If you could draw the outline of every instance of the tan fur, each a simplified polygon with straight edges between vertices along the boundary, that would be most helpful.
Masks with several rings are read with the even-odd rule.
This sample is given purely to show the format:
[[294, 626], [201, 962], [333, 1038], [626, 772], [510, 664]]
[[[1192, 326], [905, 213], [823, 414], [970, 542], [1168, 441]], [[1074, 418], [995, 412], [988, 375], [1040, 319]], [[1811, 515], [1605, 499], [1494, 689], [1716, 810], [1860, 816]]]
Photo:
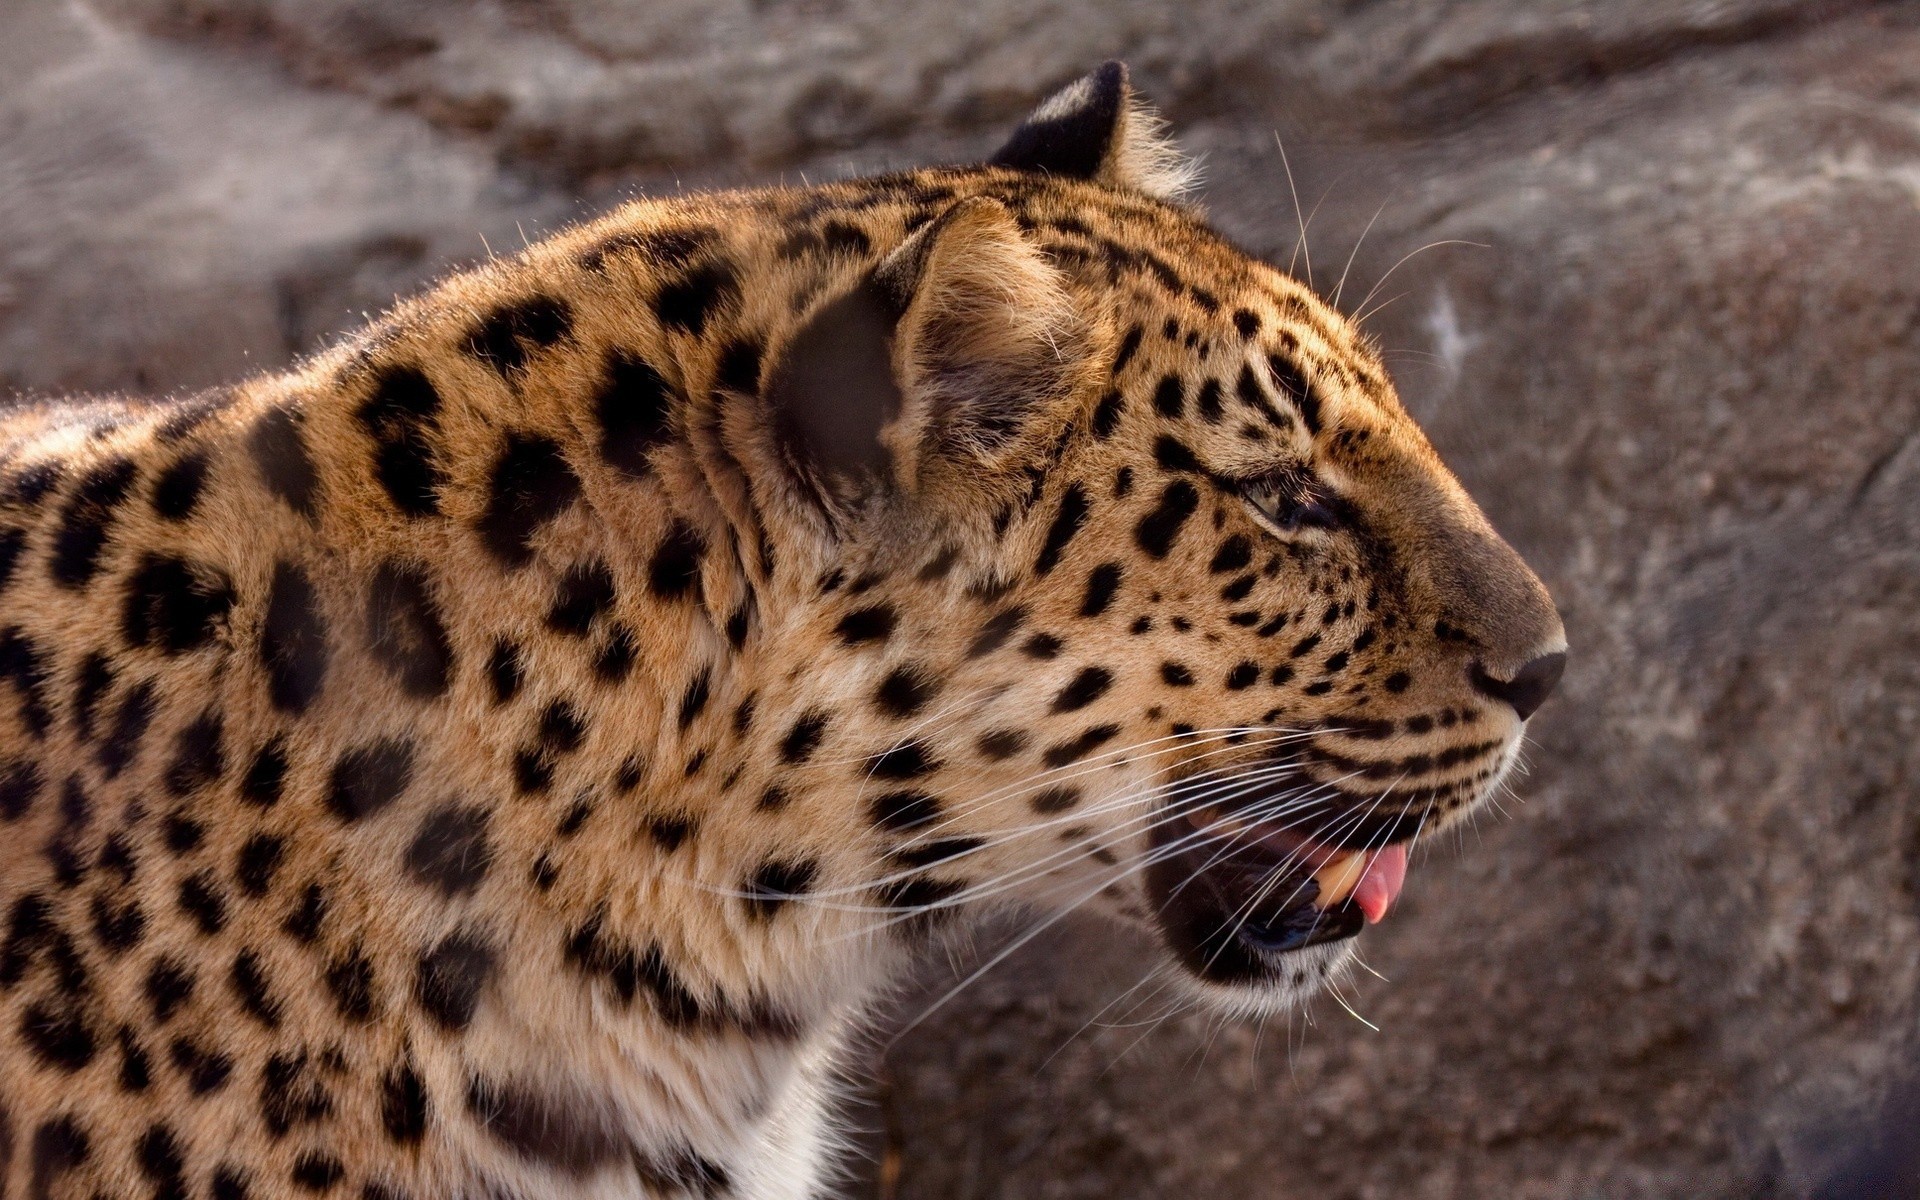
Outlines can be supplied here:
[[[1239, 254], [1178, 208], [1104, 185], [977, 167], [794, 190], [647, 201], [446, 282], [298, 368], [181, 404], [31, 406], [0, 420], [0, 532], [20, 532], [19, 562], [0, 588], [0, 633], [37, 654], [44, 678], [0, 677], [0, 776], [40, 780], [1, 829], [0, 1196], [209, 1195], [223, 1169], [255, 1196], [803, 1196], [817, 1177], [836, 1050], [944, 915], [990, 902], [1103, 902], [1134, 913], [1151, 791], [1196, 768], [1256, 757], [1206, 730], [1303, 728], [1344, 757], [1383, 761], [1487, 743], [1458, 766], [1428, 773], [1436, 824], [1470, 808], [1505, 768], [1520, 727], [1472, 694], [1464, 663], [1510, 672], [1561, 637], [1544, 593], [1439, 465], [1357, 332], [1285, 275]], [[892, 353], [906, 407], [884, 434], [899, 478], [808, 481], [756, 391], [801, 326], [909, 241], [933, 228]], [[1156, 464], [1156, 439], [1173, 429], [1217, 478], [1252, 475], [1282, 461], [1318, 463], [1366, 515], [1369, 542], [1265, 533], [1238, 498]], [[408, 514], [378, 478], [376, 428], [360, 414], [401, 369], [423, 372], [439, 402], [417, 439], [432, 461], [431, 512]], [[129, 642], [129, 582], [153, 556], [173, 556], [232, 597], [179, 653]], [[316, 596], [327, 666], [304, 707], [275, 704], [263, 653], [277, 568], [302, 571]], [[423, 580], [449, 651], [443, 687], [409, 686], [391, 647], [415, 667], [433, 656], [417, 622], [382, 644], [369, 590], [385, 565]], [[607, 452], [602, 402], [624, 362], [657, 371], [670, 415], [646, 453]], [[423, 998], [422, 958], [460, 936], [488, 949], [465, 1027], [450, 1029]], [[94, 571], [63, 584], [54, 566], [88, 475], [124, 460], [132, 481], [104, 511]], [[386, 739], [408, 748], [405, 785], [371, 812], [343, 820], [333, 784], [344, 760]], [[423, 880], [415, 842], [448, 805], [485, 823], [453, 890]], [[1276, 425], [1234, 394], [1247, 371], [1272, 412], [1295, 413], [1266, 356], [1284, 355], [1316, 389], [1321, 433]], [[315, 480], [307, 516], [256, 447], [275, 414], [292, 414]], [[1185, 479], [1201, 498], [1165, 556], [1145, 553], [1135, 529], [1165, 489]], [[501, 503], [495, 476], [510, 438], [552, 448], [542, 486]], [[179, 520], [155, 511], [155, 481], [191, 453], [207, 462], [196, 504]], [[169, 781], [190, 725], [217, 717], [220, 760], [206, 777]], [[579, 632], [554, 615], [599, 567], [614, 596]], [[276, 802], [248, 799], [248, 771], [281, 738], [288, 769]], [[151, 687], [150, 720], [111, 769], [115, 725], [140, 687]], [[1012, 397], [1023, 405], [1010, 437], [984, 439], [963, 414]], [[787, 903], [748, 899], [769, 863], [811, 871]], [[1037, 565], [1070, 490], [1089, 514], [1044, 572]], [[1093, 567], [1124, 571], [1108, 610], [1082, 617]], [[242, 1001], [233, 964], [250, 953], [275, 1018]], [[518, 691], [499, 699], [489, 662], [500, 645], [518, 648]], [[265, 884], [249, 890], [246, 853], [270, 837], [282, 847]], [[113, 672], [83, 720], [83, 660], [97, 650]], [[885, 754], [921, 748], [931, 764], [918, 778], [883, 778]], [[940, 805], [875, 821], [879, 797], [921, 791]], [[565, 307], [563, 333], [527, 316], [487, 325], [533, 300]], [[114, 946], [98, 913], [140, 910], [139, 936]], [[1316, 696], [1320, 664], [1368, 630], [1373, 636]], [[700, 279], [730, 279], [689, 328], [686, 292]], [[1152, 407], [1166, 376], [1186, 380], [1180, 423]], [[1091, 667], [1113, 681], [1079, 708], [1061, 697]], [[1049, 770], [1044, 752], [1110, 725], [1082, 755]], [[700, 542], [691, 580], [674, 575], [674, 530]], [[1208, 571], [1232, 537], [1253, 546], [1247, 570]], [[169, 1003], [149, 982], [164, 963], [193, 982]], [[1222, 419], [1195, 418], [1204, 379], [1222, 386]], [[1356, 715], [1384, 721], [1392, 734], [1361, 741], [1340, 731]], [[912, 852], [963, 836], [980, 842], [922, 866]], [[748, 344], [765, 352], [751, 377], [721, 377]], [[1065, 811], [1034, 810], [1046, 787], [1078, 789]], [[996, 618], [1018, 610], [1017, 629], [972, 655]], [[1117, 428], [1090, 433], [1109, 395], [1125, 399]], [[1228, 618], [1293, 614], [1278, 636]], [[310, 887], [326, 902], [311, 936], [299, 930]], [[1241, 661], [1259, 662], [1257, 685], [1223, 685]], [[37, 502], [22, 495], [38, 470], [59, 481]], [[826, 714], [816, 741], [796, 754], [808, 714]], [[1445, 711], [1458, 718], [1414, 733], [1408, 718]], [[629, 364], [622, 413], [646, 399]], [[926, 695], [886, 708], [888, 681]], [[1254, 576], [1244, 602], [1221, 597], [1241, 573]], [[1170, 686], [1162, 665], [1177, 660], [1196, 683]], [[1286, 983], [1229, 1002], [1298, 996]], [[195, 404], [206, 419], [169, 437]]]

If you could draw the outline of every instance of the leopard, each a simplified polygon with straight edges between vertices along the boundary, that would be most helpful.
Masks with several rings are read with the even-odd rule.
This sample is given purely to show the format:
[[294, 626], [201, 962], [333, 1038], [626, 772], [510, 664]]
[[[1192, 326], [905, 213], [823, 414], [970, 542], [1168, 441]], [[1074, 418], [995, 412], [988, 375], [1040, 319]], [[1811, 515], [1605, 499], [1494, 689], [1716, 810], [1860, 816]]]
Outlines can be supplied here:
[[1157, 970], [1223, 1011], [1290, 1012], [1335, 978], [1402, 889], [1410, 846], [1486, 804], [1566, 664], [1566, 633], [1547, 590], [1456, 481], [1399, 400], [1372, 339], [1307, 285], [1216, 234], [1189, 192], [1193, 170], [1118, 62], [1045, 99], [989, 161], [821, 183], [644, 198], [452, 275], [286, 369], [188, 395], [16, 399], [0, 427], [0, 1197], [417, 1200], [648, 1197], [800, 1200], [844, 1171], [849, 1059], [914, 967], [992, 914], [1096, 911], [1149, 932]]

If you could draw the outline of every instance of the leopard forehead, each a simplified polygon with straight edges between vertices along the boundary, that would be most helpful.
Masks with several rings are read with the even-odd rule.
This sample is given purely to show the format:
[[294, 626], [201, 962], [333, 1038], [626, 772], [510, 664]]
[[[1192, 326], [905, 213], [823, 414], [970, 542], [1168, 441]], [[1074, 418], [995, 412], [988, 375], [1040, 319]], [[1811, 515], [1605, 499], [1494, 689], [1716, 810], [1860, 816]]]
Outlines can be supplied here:
[[814, 1120], [849, 1022], [896, 968], [975, 902], [1088, 898], [1139, 913], [1156, 812], [1180, 788], [1218, 804], [1293, 779], [1329, 838], [1382, 841], [1471, 807], [1512, 758], [1517, 705], [1490, 692], [1560, 637], [1545, 594], [1438, 462], [1354, 327], [1288, 277], [1227, 245], [1190, 210], [1133, 185], [1179, 174], [1136, 139], [1046, 174], [1064, 124], [1142, 120], [1110, 70], [1024, 127], [996, 165], [638, 203], [410, 299], [358, 337], [287, 372], [181, 401], [27, 405], [0, 418], [0, 1192], [56, 1196], [148, 1186], [160, 1194], [512, 1195], [625, 1180], [649, 1195], [796, 1195], [815, 1153], [784, 1140]]

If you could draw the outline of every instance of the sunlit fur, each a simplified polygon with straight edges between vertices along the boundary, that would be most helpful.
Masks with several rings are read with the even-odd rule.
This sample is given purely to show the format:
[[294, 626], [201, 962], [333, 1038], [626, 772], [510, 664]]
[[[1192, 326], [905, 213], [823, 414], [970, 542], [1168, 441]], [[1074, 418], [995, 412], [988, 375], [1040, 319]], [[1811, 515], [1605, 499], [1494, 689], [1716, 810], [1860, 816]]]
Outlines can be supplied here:
[[[999, 903], [1055, 912], [1095, 903], [1154, 925], [1139, 882], [1151, 828], [1212, 804], [1331, 840], [1371, 815], [1373, 841], [1458, 822], [1501, 778], [1523, 723], [1472, 685], [1473, 666], [1500, 678], [1562, 642], [1546, 593], [1439, 463], [1356, 329], [1288, 275], [1244, 255], [1163, 194], [1178, 172], [1124, 136], [1090, 178], [971, 166], [826, 185], [647, 200], [450, 279], [297, 367], [187, 400], [22, 404], [0, 419], [0, 1195], [469, 1196], [808, 1196], [823, 1168], [836, 1059], [875, 1001], [939, 932]], [[845, 414], [775, 405], [833, 404], [797, 347], [884, 363], [900, 399], [871, 437], [873, 469], [833, 467], [852, 447], [793, 436]], [[1308, 994], [1347, 951], [1323, 946], [1276, 961], [1268, 979], [1203, 992], [1232, 1011], [1269, 1012]], [[1242, 495], [1278, 470], [1338, 499], [1338, 521], [1295, 530]], [[899, 310], [878, 347], [802, 336], [862, 287]]]

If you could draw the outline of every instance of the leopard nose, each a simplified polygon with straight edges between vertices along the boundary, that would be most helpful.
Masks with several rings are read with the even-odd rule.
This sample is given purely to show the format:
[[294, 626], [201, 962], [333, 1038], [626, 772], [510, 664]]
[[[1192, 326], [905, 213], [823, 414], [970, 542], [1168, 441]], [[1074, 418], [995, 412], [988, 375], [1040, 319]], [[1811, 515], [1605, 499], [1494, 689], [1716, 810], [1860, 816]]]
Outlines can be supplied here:
[[1477, 660], [1470, 665], [1471, 680], [1476, 689], [1488, 696], [1508, 703], [1522, 720], [1529, 718], [1545, 701], [1560, 681], [1564, 671], [1567, 657], [1563, 650], [1535, 657], [1523, 666], [1509, 679], [1500, 679], [1486, 672]]

